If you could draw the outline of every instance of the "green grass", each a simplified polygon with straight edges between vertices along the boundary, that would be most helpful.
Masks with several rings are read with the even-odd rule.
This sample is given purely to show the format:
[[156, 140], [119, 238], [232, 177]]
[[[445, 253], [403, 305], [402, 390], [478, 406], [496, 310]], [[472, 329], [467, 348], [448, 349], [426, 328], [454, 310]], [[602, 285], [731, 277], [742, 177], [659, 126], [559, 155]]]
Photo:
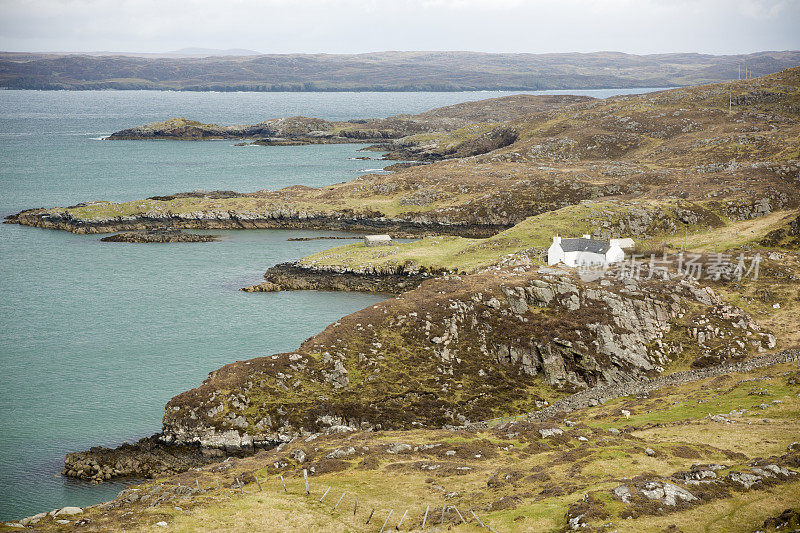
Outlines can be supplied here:
[[[668, 202], [638, 202], [634, 204], [622, 204], [610, 201], [602, 202], [586, 202], [533, 216], [506, 230], [486, 239], [439, 236], [383, 248], [368, 248], [362, 243], [354, 243], [330, 249], [305, 257], [301, 261], [304, 265], [320, 267], [344, 267], [370, 271], [392, 270], [405, 265], [436, 271], [464, 272], [469, 273], [497, 262], [509, 255], [532, 249], [544, 250], [550, 246], [553, 236], [575, 237], [593, 233], [601, 221], [606, 221], [613, 226], [629, 214], [632, 209], [647, 208], [669, 213], [675, 206]], [[674, 235], [656, 235], [646, 239], [638, 239], [639, 244], [645, 246], [659, 244], [667, 239], [675, 239]], [[689, 226], [689, 232], [700, 232], [700, 227]]]

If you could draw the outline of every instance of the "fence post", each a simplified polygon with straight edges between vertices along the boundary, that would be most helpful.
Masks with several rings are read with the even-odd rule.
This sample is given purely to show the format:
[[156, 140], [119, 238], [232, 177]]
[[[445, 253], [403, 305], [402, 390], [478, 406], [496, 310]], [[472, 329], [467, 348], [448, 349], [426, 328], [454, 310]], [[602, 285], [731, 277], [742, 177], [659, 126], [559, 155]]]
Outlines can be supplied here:
[[346, 492], [342, 492], [344, 493], [342, 494], [334, 507], [334, 509], [335, 511], [338, 507], [340, 503], [346, 494]]
[[447, 505], [443, 503], [441, 517], [440, 521], [440, 525], [442, 525], [444, 520], [445, 510], [445, 505]]
[[471, 512], [473, 516], [480, 525], [485, 528], [486, 527], [485, 525], [475, 513], [471, 509], [470, 513]]
[[366, 522], [367, 526], [368, 525], [373, 515], [374, 515], [375, 509], [373, 508]]
[[254, 479], [255, 479], [257, 486], [258, 484], [259, 492], [263, 491], [262, 490], [262, 487], [259, 480], [257, 476], [254, 475]]
[[395, 529], [399, 531], [399, 529], [401, 526], [407, 514], [408, 510], [405, 510], [405, 511], [400, 521], [396, 527]]
[[462, 522], [462, 523], [466, 523], [466, 522], [460, 512], [457, 508], [458, 507], [453, 506], [453, 508], [456, 512], [460, 518]]
[[356, 515], [358, 499], [357, 501], [357, 495], [355, 498], [354, 505], [354, 509], [353, 513], [354, 517]]
[[304, 477], [306, 494], [308, 495], [310, 494], [309, 487], [309, 483], [307, 469], [303, 469], [303, 473]]
[[387, 523], [393, 512], [393, 510], [390, 510], [390, 511], [380, 531], [380, 533], [383, 533]]
[[330, 490], [331, 488], [331, 486], [328, 487], [328, 488], [320, 499], [319, 502], [321, 503]]
[[284, 479], [281, 473], [280, 475], [279, 475], [282, 482], [283, 488], [285, 493], [288, 492], [286, 487]]
[[427, 505], [423, 521], [422, 528], [423, 530], [425, 527], [426, 523], [430, 505]]

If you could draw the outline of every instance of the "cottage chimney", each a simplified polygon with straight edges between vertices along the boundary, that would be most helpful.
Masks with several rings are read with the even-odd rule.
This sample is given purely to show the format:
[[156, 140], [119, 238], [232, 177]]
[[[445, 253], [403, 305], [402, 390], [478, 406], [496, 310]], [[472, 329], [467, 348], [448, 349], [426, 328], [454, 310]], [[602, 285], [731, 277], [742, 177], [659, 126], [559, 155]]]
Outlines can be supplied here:
[[562, 239], [561, 236], [554, 236], [553, 239], [553, 244], [561, 244]]
[[593, 237], [589, 234], [584, 234], [583, 237], [585, 239], [590, 239]]

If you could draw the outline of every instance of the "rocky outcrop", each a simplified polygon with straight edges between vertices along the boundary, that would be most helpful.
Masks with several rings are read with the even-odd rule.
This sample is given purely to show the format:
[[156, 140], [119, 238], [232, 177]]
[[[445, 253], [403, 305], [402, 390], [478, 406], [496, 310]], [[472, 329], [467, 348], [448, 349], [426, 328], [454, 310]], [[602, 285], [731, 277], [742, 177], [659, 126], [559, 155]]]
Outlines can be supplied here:
[[[420, 287], [340, 320], [293, 352], [231, 364], [213, 372], [201, 386], [176, 397], [166, 406], [162, 441], [228, 449], [250, 449], [335, 428], [366, 429], [458, 425], [490, 418], [511, 405], [542, 399], [528, 390], [543, 385], [568, 390], [603, 386], [621, 388], [658, 375], [671, 358], [688, 350], [726, 354], [725, 358], [742, 358], [775, 342], [742, 312], [725, 305], [711, 290], [686, 281], [601, 280], [587, 283], [567, 272], [547, 270], [509, 275], [446, 276], [424, 282]], [[712, 340], [693, 337], [689, 325], [713, 315], [718, 335]]]
[[393, 145], [385, 147], [391, 152], [386, 157], [393, 159], [403, 159], [424, 162], [430, 162], [444, 159], [470, 157], [485, 154], [512, 144], [518, 139], [518, 133], [515, 128], [508, 126], [498, 126], [484, 133], [479, 133], [451, 146], [444, 148], [437, 144], [420, 143], [413, 139], [403, 139]]
[[211, 242], [220, 240], [218, 235], [202, 235], [190, 233], [186, 233], [179, 230], [167, 229], [163, 229], [148, 230], [136, 232], [124, 232], [99, 239], [103, 242], [149, 243], [166, 243]]
[[[638, 515], [645, 514], [662, 514], [670, 511], [686, 509], [715, 499], [729, 497], [732, 491], [741, 492], [796, 480], [798, 473], [783, 465], [796, 464], [798, 459], [796, 454], [789, 453], [782, 456], [765, 459], [756, 459], [750, 462], [749, 468], [739, 465], [732, 466], [715, 464], [711, 465], [693, 465], [691, 472], [677, 472], [668, 479], [655, 479], [639, 476], [616, 487], [610, 491], [613, 498], [619, 501], [625, 508]], [[728, 469], [732, 469], [727, 475], [721, 476], [715, 472]]]
[[779, 210], [785, 207], [790, 203], [789, 198], [786, 194], [777, 192], [765, 197], [753, 201], [743, 202], [730, 201], [726, 202], [721, 206], [721, 210], [724, 215], [735, 220], [746, 220], [768, 215], [774, 211]]
[[415, 235], [442, 234], [472, 237], [487, 237], [508, 228], [512, 223], [505, 217], [496, 221], [452, 222], [423, 214], [409, 216], [405, 218], [389, 218], [378, 212], [329, 211], [317, 212], [283, 206], [276, 206], [257, 211], [243, 211], [221, 210], [186, 212], [151, 211], [136, 215], [83, 218], [68, 210], [29, 209], [6, 217], [5, 223], [68, 231], [79, 234], [107, 233], [137, 231], [162, 228], [202, 229], [300, 229], [344, 231], [366, 233], [390, 233], [394, 235]]
[[216, 124], [206, 124], [184, 118], [174, 118], [161, 122], [156, 122], [119, 131], [110, 135], [107, 140], [135, 140], [158, 139], [181, 140], [226, 139], [257, 138], [263, 137], [270, 138], [306, 138], [318, 132], [328, 132], [334, 125], [326, 120], [303, 117], [289, 117], [269, 120], [253, 125], [220, 126]]
[[144, 140], [155, 139], [178, 140], [239, 139], [254, 140], [253, 144], [268, 146], [285, 145], [340, 143], [380, 143], [419, 133], [451, 130], [463, 124], [461, 120], [445, 120], [435, 116], [424, 117], [403, 115], [384, 119], [355, 120], [347, 122], [332, 122], [321, 119], [298, 116], [271, 119], [255, 124], [222, 126], [215, 124], [206, 124], [184, 118], [174, 118], [161, 122], [156, 122], [119, 131], [110, 135], [107, 140]]
[[[547, 420], [557, 415], [567, 413], [588, 407], [595, 406], [610, 400], [627, 396], [645, 396], [661, 388], [680, 385], [694, 381], [720, 376], [725, 374], [751, 371], [780, 363], [800, 361], [800, 350], [795, 349], [773, 354], [756, 357], [741, 362], [720, 364], [709, 368], [679, 372], [663, 376], [620, 384], [599, 386], [575, 393], [537, 411], [524, 415], [528, 421]], [[726, 418], [721, 415], [712, 415], [710, 419], [725, 422]], [[474, 426], [486, 426], [483, 421]]]
[[197, 446], [169, 446], [159, 442], [157, 436], [144, 438], [133, 444], [126, 443], [115, 448], [94, 447], [87, 451], [66, 454], [62, 475], [95, 482], [101, 482], [117, 477], [145, 477], [150, 478], [184, 471], [200, 465], [219, 461], [226, 457], [226, 451], [215, 448], [204, 449]]
[[407, 271], [401, 267], [387, 271], [360, 271], [344, 268], [323, 268], [307, 266], [297, 262], [288, 262], [271, 267], [264, 275], [265, 282], [241, 289], [246, 292], [267, 292], [291, 290], [357, 291], [392, 294], [399, 293], [415, 288], [425, 280], [436, 274], [431, 272]]

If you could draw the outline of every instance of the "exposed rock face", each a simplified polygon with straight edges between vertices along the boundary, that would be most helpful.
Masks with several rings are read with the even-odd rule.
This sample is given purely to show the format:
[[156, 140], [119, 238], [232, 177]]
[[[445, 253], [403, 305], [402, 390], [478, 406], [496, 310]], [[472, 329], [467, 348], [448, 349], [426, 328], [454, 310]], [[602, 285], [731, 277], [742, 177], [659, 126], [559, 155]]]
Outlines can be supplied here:
[[284, 290], [312, 290], [369, 292], [394, 294], [415, 288], [435, 274], [430, 272], [408, 271], [401, 267], [388, 271], [361, 271], [341, 269], [328, 269], [318, 268], [294, 262], [288, 262], [271, 267], [264, 275], [265, 282], [241, 289], [246, 292], [268, 292]]
[[155, 230], [147, 230], [139, 232], [126, 232], [120, 233], [100, 239], [103, 242], [151, 243], [205, 242], [211, 242], [219, 240], [219, 235], [202, 235], [190, 233], [186, 233], [179, 230], [167, 229], [157, 229]]
[[714, 345], [697, 346], [701, 349], [735, 350], [740, 358], [769, 340], [743, 312], [724, 305], [712, 291], [684, 281], [614, 281], [583, 283], [574, 275], [547, 270], [543, 273], [455, 276], [426, 281], [419, 288], [346, 317], [305, 342], [297, 351], [228, 365], [211, 374], [202, 386], [175, 397], [166, 407], [162, 439], [169, 443], [191, 443], [227, 449], [246, 449], [276, 443], [336, 427], [404, 429], [416, 422], [433, 427], [495, 417], [501, 407], [516, 401], [532, 401], [528, 388], [542, 382], [552, 387], [573, 390], [599, 385], [621, 386], [659, 373], [660, 367], [692, 343], [698, 343], [685, 325], [700, 308], [705, 316], [714, 315], [719, 333]]

